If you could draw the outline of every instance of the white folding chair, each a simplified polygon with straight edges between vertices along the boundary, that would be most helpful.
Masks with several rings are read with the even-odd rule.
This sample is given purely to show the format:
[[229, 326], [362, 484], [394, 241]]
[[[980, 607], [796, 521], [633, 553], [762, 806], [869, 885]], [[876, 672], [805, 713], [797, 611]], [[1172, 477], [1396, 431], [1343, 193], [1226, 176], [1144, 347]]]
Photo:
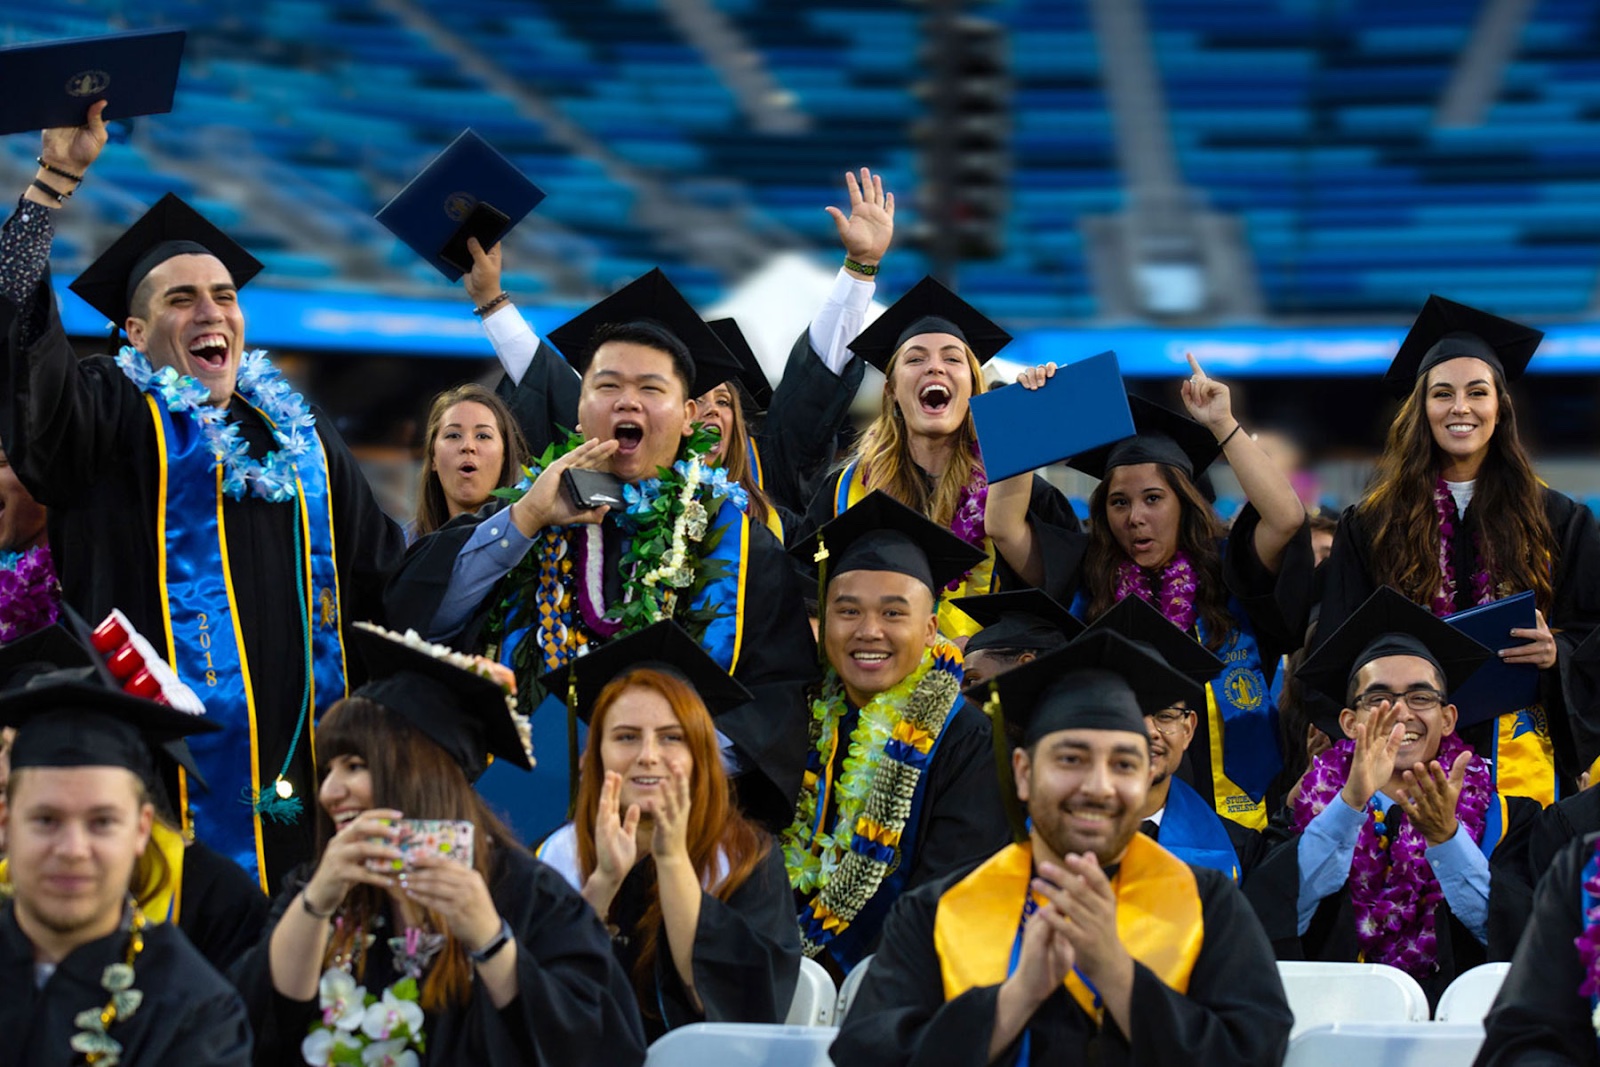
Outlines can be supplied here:
[[795, 994], [784, 1022], [792, 1026], [829, 1026], [833, 1021], [837, 992], [832, 978], [823, 966], [810, 958], [802, 957]]
[[840, 987], [837, 1003], [833, 1016], [834, 1023], [841, 1026], [866, 976], [869, 965], [873, 958], [871, 954], [861, 960], [846, 976]]
[[1290, 1038], [1322, 1024], [1352, 1022], [1426, 1022], [1429, 1018], [1429, 1008], [1425, 993], [1414, 978], [1395, 967], [1379, 964], [1337, 963], [1306, 961], [1280, 961], [1277, 965], [1295, 1019]]
[[1491, 962], [1474, 967], [1457, 976], [1446, 989], [1437, 1006], [1434, 1017], [1437, 1022], [1483, 1023], [1511, 966], [1510, 962]]
[[1445, 1067], [1464, 1067], [1473, 1061], [1484, 1039], [1483, 1027], [1477, 1024], [1399, 1022], [1373, 1023], [1342, 1022], [1319, 1026], [1292, 1039], [1283, 1067]]
[[827, 1051], [838, 1032], [834, 1028], [742, 1023], [697, 1023], [671, 1030], [650, 1046], [645, 1067], [833, 1067]]

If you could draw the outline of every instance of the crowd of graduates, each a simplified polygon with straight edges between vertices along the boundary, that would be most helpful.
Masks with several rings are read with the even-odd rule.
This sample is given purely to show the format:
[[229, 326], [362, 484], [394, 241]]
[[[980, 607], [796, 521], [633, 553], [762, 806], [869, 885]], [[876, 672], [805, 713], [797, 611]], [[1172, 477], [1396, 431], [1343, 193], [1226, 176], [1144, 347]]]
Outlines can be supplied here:
[[[1171, 408], [1128, 397], [1134, 433], [1078, 451], [1067, 464], [1098, 481], [1084, 521], [1036, 471], [989, 482], [970, 406], [1008, 334], [931, 278], [864, 323], [894, 231], [894, 198], [871, 171], [846, 175], [849, 209], [832, 209], [845, 264], [772, 387], [734, 322], [707, 322], [656, 270], [539, 338], [500, 285], [502, 250], [469, 239], [464, 289], [505, 372], [497, 390], [462, 384], [432, 402], [417, 515], [404, 528], [383, 514], [337, 430], [244, 341], [252, 256], [174, 195], [162, 199], [72, 284], [126, 336], [115, 352], [79, 360], [64, 333], [49, 278], [54, 221], [107, 145], [102, 103], [78, 126], [44, 131], [35, 178], [0, 231], [0, 724], [9, 728], [0, 945], [0, 1064], [635, 1064], [664, 1032], [694, 1021], [781, 1022], [804, 958], [866, 979], [831, 1051], [837, 1064], [1282, 1062], [1293, 1021], [1274, 960], [1365, 961], [1402, 968], [1436, 1001], [1454, 976], [1484, 960], [1513, 960], [1479, 1063], [1600, 1063], [1600, 794], [1587, 787], [1600, 750], [1600, 530], [1588, 509], [1543, 484], [1520, 440], [1509, 388], [1536, 354], [1539, 332], [1436, 296], [1421, 311], [1386, 377], [1399, 408], [1368, 489], [1342, 517], [1310, 516], [1288, 474], [1236, 416], [1231, 391], [1193, 360]], [[841, 456], [836, 446], [867, 363], [885, 374], [880, 412]], [[498, 813], [475, 785], [492, 770], [560, 783]], [[1225, 525], [1206, 497], [1207, 469], [1223, 460], [1249, 502]], [[1003, 388], [1045, 392], [1065, 369], [1045, 363]]]

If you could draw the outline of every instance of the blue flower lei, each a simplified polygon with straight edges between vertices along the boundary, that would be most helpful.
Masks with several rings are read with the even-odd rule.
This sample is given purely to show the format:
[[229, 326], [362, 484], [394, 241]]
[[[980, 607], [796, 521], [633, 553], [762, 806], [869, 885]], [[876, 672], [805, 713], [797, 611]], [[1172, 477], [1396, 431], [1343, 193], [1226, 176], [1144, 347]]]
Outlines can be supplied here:
[[250, 494], [276, 504], [296, 498], [296, 463], [313, 452], [314, 417], [304, 399], [288, 383], [260, 349], [244, 353], [237, 377], [236, 392], [267, 416], [279, 448], [260, 460], [251, 457], [238, 425], [227, 418], [226, 406], [211, 404], [210, 389], [192, 376], [180, 374], [171, 366], [155, 369], [144, 354], [129, 346], [122, 347], [115, 360], [119, 368], [142, 391], [157, 396], [171, 412], [186, 412], [198, 423], [215, 458], [224, 468], [222, 491], [235, 500], [242, 500], [248, 488]]

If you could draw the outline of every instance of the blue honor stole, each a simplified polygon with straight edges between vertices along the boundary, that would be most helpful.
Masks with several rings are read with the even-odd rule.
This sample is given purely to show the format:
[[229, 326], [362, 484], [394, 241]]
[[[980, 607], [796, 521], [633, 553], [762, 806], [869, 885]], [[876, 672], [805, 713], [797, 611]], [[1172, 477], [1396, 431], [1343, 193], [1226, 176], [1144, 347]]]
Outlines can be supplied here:
[[[186, 828], [254, 876], [268, 892], [258, 795], [277, 791], [280, 767], [262, 765], [257, 706], [235, 593], [224, 514], [223, 469], [195, 419], [175, 417], [154, 395], [146, 394], [158, 449], [159, 482], [156, 506], [158, 565], [167, 658], [180, 679], [200, 696], [210, 716], [227, 727], [222, 732], [192, 737], [188, 744], [211, 790], [196, 796], [180, 769], [178, 806]], [[296, 545], [303, 632], [308, 635], [305, 700], [297, 714], [309, 717], [301, 724], [311, 734], [315, 715], [346, 695], [345, 660], [326, 455], [319, 437], [313, 433], [311, 450], [296, 461]], [[295, 791], [304, 796], [315, 783], [302, 782]]]
[[1167, 801], [1160, 825], [1159, 845], [1189, 864], [1218, 870], [1238, 882], [1241, 874], [1237, 853], [1218, 814], [1191, 785], [1174, 776], [1170, 781]]
[[[1236, 622], [1218, 653], [1225, 665], [1222, 675], [1207, 684], [1207, 722], [1211, 756], [1214, 802], [1219, 813], [1253, 829], [1264, 829], [1267, 819], [1264, 802], [1266, 790], [1284, 764], [1277, 737], [1277, 710], [1266, 681], [1258, 643], [1237, 602], [1230, 598], [1229, 609]], [[1210, 636], [1205, 620], [1197, 617], [1195, 631], [1201, 643], [1207, 643]]]

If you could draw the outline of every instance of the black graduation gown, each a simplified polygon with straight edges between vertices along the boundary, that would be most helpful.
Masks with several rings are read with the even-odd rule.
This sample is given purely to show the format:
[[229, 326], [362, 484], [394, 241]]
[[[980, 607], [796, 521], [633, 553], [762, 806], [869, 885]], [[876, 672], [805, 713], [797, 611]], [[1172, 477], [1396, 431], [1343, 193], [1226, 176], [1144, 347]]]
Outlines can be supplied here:
[[1590, 834], [1565, 846], [1539, 884], [1532, 920], [1517, 947], [1510, 970], [1485, 1021], [1486, 1036], [1473, 1067], [1571, 1067], [1600, 1064], [1600, 1044], [1591, 1020], [1590, 1000], [1577, 993], [1585, 975], [1573, 941], [1583, 932], [1581, 889], [1584, 868], [1592, 854], [1596, 835]]
[[218, 972], [224, 972], [258, 941], [268, 915], [271, 901], [243, 870], [226, 857], [196, 840], [184, 850], [180, 906], [177, 924], [197, 950]]
[[[718, 715], [717, 727], [732, 740], [744, 767], [758, 769], [761, 774], [741, 774], [737, 781], [742, 809], [752, 818], [777, 831], [789, 825], [803, 773], [809, 716], [804, 692], [817, 673], [816, 651], [789, 560], [776, 538], [762, 524], [751, 522], [745, 562], [745, 619], [739, 659], [732, 674], [756, 697], [752, 702]], [[427, 633], [446, 592], [456, 558], [478, 523], [510, 505], [494, 500], [476, 513], [459, 516], [411, 546], [387, 589], [386, 606], [392, 627]], [[447, 642], [468, 653], [483, 651], [482, 628], [501, 592], [498, 585], [487, 594], [462, 632]], [[621, 575], [614, 565], [603, 570], [607, 603], [615, 603], [621, 596]], [[606, 522], [607, 563], [620, 558], [620, 538], [613, 523]], [[531, 706], [536, 708], [544, 693], [535, 690]]]
[[[118, 607], [145, 636], [159, 645], [165, 629], [157, 573], [158, 445], [144, 396], [105, 355], [78, 361], [57, 317], [48, 272], [31, 299], [44, 317], [36, 343], [22, 349], [15, 328], [0, 346], [0, 438], [20, 480], [48, 510], [49, 541], [66, 600], [94, 624]], [[259, 757], [263, 786], [268, 786], [284, 763], [299, 718], [305, 683], [295, 552], [296, 506], [249, 498], [224, 502], [231, 567], [256, 698]], [[317, 430], [327, 457], [344, 627], [357, 620], [382, 620], [382, 589], [405, 544], [400, 528], [379, 509], [365, 477], [328, 417], [315, 411]], [[290, 867], [309, 858], [313, 848], [311, 820], [303, 816], [294, 826], [263, 819], [267, 885], [277, 885]], [[228, 409], [255, 457], [276, 447], [263, 420], [236, 397]], [[313, 797], [317, 786], [309, 738], [301, 737], [286, 775], [303, 801]], [[245, 720], [244, 708], [210, 708], [210, 715], [238, 728]], [[208, 782], [215, 794], [232, 795], [251, 784], [245, 779]]]
[[[1496, 912], [1504, 911], [1507, 942], [1504, 952], [1494, 958], [1507, 958], [1514, 949], [1518, 938], [1532, 917], [1535, 890], [1545, 872], [1549, 870], [1560, 853], [1571, 841], [1600, 831], [1600, 789], [1591, 788], [1561, 800], [1540, 812], [1527, 826], [1527, 832], [1514, 841], [1508, 838], [1497, 850], [1497, 859], [1502, 849], [1506, 851], [1505, 870], [1515, 879], [1508, 878], [1503, 900], [1495, 902]], [[1491, 943], [1491, 953], [1497, 947]]]
[[[1280, 813], [1268, 827], [1266, 851], [1243, 890], [1255, 909], [1279, 960], [1357, 961], [1360, 953], [1348, 883], [1336, 893], [1321, 901], [1304, 936], [1297, 935], [1299, 880], [1298, 844], [1300, 835], [1290, 830], [1286, 813]], [[1507, 818], [1502, 838], [1491, 856], [1487, 947], [1442, 904], [1435, 920], [1438, 950], [1438, 970], [1430, 977], [1418, 981], [1434, 1006], [1452, 979], [1477, 964], [1507, 958], [1515, 946], [1526, 911], [1525, 894], [1519, 872], [1529, 830], [1541, 809], [1537, 802], [1521, 797], [1507, 796]], [[1445, 929], [1439, 929], [1439, 917], [1445, 918]]]
[[576, 428], [582, 378], [561, 356], [541, 338], [533, 358], [520, 380], [514, 382], [509, 375], [503, 373], [496, 387], [496, 394], [507, 403], [523, 434], [531, 455], [537, 456], [561, 435]]
[[[1553, 576], [1553, 602], [1546, 622], [1555, 634], [1559, 654], [1556, 668], [1541, 673], [1540, 700], [1548, 717], [1559, 773], [1569, 782], [1600, 755], [1600, 658], [1574, 654], [1584, 639], [1600, 625], [1600, 528], [1589, 508], [1547, 487], [1542, 490], [1545, 510], [1557, 547]], [[1342, 516], [1326, 566], [1327, 576], [1315, 645], [1335, 631], [1376, 589], [1371, 568], [1371, 534], [1353, 506]], [[1458, 576], [1471, 575], [1478, 565], [1471, 536], [1455, 537], [1453, 567]], [[1493, 736], [1494, 724], [1484, 723], [1461, 733], [1482, 753]], [[1456, 611], [1470, 607], [1470, 582], [1458, 581]], [[1464, 522], [1469, 530], [1479, 518], [1470, 504]]]
[[[251, 1062], [251, 1034], [239, 993], [169, 924], [151, 924], [144, 931], [145, 947], [134, 962], [134, 987], [143, 993], [143, 1001], [132, 1016], [113, 1024], [107, 1033], [122, 1045], [121, 1064], [128, 1067], [244, 1067]], [[84, 1062], [70, 1047], [78, 1012], [103, 1009], [109, 998], [100, 981], [105, 967], [125, 961], [129, 935], [125, 930], [77, 948], [63, 960], [41, 990], [35, 987], [33, 946], [16, 923], [13, 905], [8, 902], [0, 912], [0, 1034], [0, 1067], [63, 1067]]]
[[[498, 1012], [476, 977], [469, 1005], [425, 1017], [427, 1047], [422, 1064], [491, 1067], [624, 1067], [644, 1062], [645, 1044], [633, 995], [612, 954], [606, 932], [587, 903], [556, 872], [523, 851], [501, 849], [489, 891], [498, 911], [510, 924], [517, 940], [518, 997]], [[310, 875], [309, 868], [296, 870], [274, 904], [267, 932], [229, 975], [243, 994], [256, 1037], [255, 1064], [272, 1067], [299, 1062], [299, 1047], [317, 1015], [317, 1001], [296, 1002], [273, 989], [268, 961], [271, 931]], [[382, 930], [368, 956], [362, 985], [377, 994], [399, 978]]]
[[[782, 849], [774, 845], [726, 902], [703, 890], [692, 952], [695, 990], [705, 1010], [694, 1009], [672, 959], [664, 925], [659, 933], [651, 990], [640, 993], [640, 1008], [647, 1040], [652, 1042], [670, 1029], [696, 1022], [782, 1023], [785, 1018], [797, 984], [801, 952]], [[619, 931], [612, 942], [620, 965], [630, 976], [642, 946], [630, 935], [653, 899], [653, 860], [646, 858], [632, 869], [613, 901], [610, 918]]]
[[[1063, 988], [1043, 1003], [1028, 1025], [1031, 1064], [1169, 1065], [1190, 1063], [1199, 1067], [1274, 1067], [1282, 1062], [1293, 1020], [1262, 929], [1233, 883], [1221, 872], [1194, 867], [1206, 933], [1185, 995], [1176, 992], [1136, 962], [1131, 1014], [1138, 1024], [1136, 1035], [1123, 1035], [1107, 1013], [1095, 1058], [1089, 1044], [1096, 1035], [1095, 1024]], [[1001, 986], [977, 987], [946, 1003], [933, 933], [939, 898], [968, 872], [960, 871], [901, 898], [885, 928], [879, 948], [831, 1052], [835, 1063], [907, 1067], [985, 1064]], [[1017, 1064], [1020, 1038], [995, 1062], [1000, 1065]]]

